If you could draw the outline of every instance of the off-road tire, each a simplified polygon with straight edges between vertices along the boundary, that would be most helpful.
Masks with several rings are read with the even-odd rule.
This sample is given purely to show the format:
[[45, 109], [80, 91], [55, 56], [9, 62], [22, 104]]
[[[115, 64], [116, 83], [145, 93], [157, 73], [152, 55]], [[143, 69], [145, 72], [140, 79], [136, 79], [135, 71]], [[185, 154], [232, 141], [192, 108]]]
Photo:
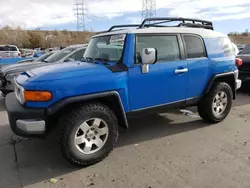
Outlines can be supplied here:
[[[207, 122], [212, 123], [218, 123], [224, 120], [228, 115], [231, 109], [233, 96], [232, 90], [230, 86], [227, 83], [223, 82], [218, 82], [216, 83], [215, 83], [207, 95], [204, 96], [201, 100], [198, 105], [198, 112], [201, 118]], [[223, 113], [218, 117], [215, 116], [213, 112], [212, 106], [214, 98], [220, 91], [221, 93], [221, 91], [225, 92], [227, 96], [227, 105]]]
[[[57, 142], [59, 148], [68, 161], [74, 165], [82, 167], [86, 167], [97, 163], [101, 161], [108, 156], [113, 149], [118, 139], [118, 126], [117, 119], [114, 112], [107, 106], [100, 103], [89, 103], [91, 104], [86, 104], [76, 108], [72, 109], [71, 108], [71, 112], [65, 114], [59, 119], [56, 132]], [[85, 154], [80, 152], [76, 147], [74, 142], [75, 134], [80, 125], [89, 118], [102, 118], [106, 122], [109, 129], [109, 132], [107, 140], [104, 146], [98, 151], [92, 154]]]

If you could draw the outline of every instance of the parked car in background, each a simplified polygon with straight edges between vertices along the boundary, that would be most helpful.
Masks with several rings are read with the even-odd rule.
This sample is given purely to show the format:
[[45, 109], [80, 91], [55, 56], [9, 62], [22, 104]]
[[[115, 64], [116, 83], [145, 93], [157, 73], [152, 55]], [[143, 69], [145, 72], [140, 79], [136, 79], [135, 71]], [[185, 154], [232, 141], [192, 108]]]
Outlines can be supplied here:
[[37, 62], [42, 62], [46, 59], [53, 54], [57, 52], [58, 51], [53, 51], [46, 53], [35, 59], [33, 58], [19, 61], [19, 62], [16, 63], [18, 64], [30, 62], [34, 62], [32, 63]]
[[15, 58], [20, 57], [21, 59], [21, 54], [18, 48], [16, 47], [18, 46], [12, 45], [0, 45], [0, 58]]
[[0, 70], [0, 91], [2, 92], [2, 96], [6, 96], [8, 93], [13, 91], [14, 89], [13, 81], [14, 77], [21, 73], [32, 69], [35, 68], [49, 65], [53, 63], [58, 63], [74, 61], [80, 61], [82, 58], [84, 54], [87, 47], [86, 43], [85, 45], [73, 45], [61, 50], [54, 53], [45, 59], [41, 61], [21, 63], [16, 64], [2, 67]]
[[239, 78], [241, 79], [243, 83], [250, 80], [250, 45], [248, 45], [238, 54], [237, 58], [243, 59], [242, 60], [242, 64], [239, 68]]
[[247, 46], [244, 44], [237, 44], [237, 47], [239, 51], [240, 52]]
[[21, 53], [21, 57], [25, 58], [26, 57], [33, 57], [34, 51], [33, 49], [19, 49]]

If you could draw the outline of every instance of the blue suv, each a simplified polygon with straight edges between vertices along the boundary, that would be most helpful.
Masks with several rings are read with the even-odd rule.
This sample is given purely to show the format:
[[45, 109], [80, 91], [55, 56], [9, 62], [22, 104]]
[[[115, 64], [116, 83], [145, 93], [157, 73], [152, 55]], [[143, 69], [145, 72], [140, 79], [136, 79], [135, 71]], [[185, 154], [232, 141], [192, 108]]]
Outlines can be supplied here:
[[[232, 43], [226, 35], [213, 31], [213, 26], [210, 21], [180, 18], [151, 18], [145, 20], [139, 25], [124, 25], [114, 26], [107, 31], [92, 37], [90, 41], [82, 61], [62, 63], [34, 69], [20, 74], [15, 80], [15, 93], [8, 94], [6, 98], [6, 105], [11, 129], [15, 134], [25, 137], [42, 137], [49, 133], [54, 127], [57, 135], [59, 146], [63, 154], [71, 163], [82, 166], [89, 166], [102, 160], [110, 153], [117, 141], [120, 127], [129, 128], [127, 119], [135, 114], [139, 114], [147, 112], [164, 112], [170, 108], [184, 108], [188, 106], [198, 106], [198, 112], [206, 122], [217, 123], [225, 119], [229, 113], [232, 105], [232, 101], [236, 96], [236, 90], [241, 87], [241, 82], [238, 78], [238, 73]], [[171, 26], [164, 24], [172, 22]]]

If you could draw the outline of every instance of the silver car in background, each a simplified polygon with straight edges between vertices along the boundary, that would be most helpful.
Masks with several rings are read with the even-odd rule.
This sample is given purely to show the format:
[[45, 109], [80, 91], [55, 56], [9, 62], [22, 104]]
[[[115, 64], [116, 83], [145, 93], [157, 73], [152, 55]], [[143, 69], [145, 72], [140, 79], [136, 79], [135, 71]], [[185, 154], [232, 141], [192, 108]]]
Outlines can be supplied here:
[[18, 75], [23, 72], [36, 68], [50, 65], [56, 63], [60, 63], [74, 61], [80, 61], [82, 58], [84, 54], [87, 47], [87, 46], [88, 45], [85, 44], [81, 45], [75, 45], [69, 46], [65, 48], [62, 50], [58, 51], [51, 55], [47, 58], [42, 61], [29, 62], [25, 62], [7, 66], [1, 68], [0, 71], [0, 89], [4, 97], [9, 93], [13, 91], [14, 91], [14, 77]]
[[18, 48], [16, 47], [18, 46], [12, 45], [0, 45], [0, 59], [3, 58], [16, 58], [20, 57], [21, 59], [21, 54]]
[[58, 51], [53, 51], [51, 52], [46, 53], [35, 59], [30, 58], [32, 59], [28, 59], [22, 60], [17, 62], [17, 64], [31, 62], [35, 63], [33, 62], [42, 62], [50, 56], [57, 52]]

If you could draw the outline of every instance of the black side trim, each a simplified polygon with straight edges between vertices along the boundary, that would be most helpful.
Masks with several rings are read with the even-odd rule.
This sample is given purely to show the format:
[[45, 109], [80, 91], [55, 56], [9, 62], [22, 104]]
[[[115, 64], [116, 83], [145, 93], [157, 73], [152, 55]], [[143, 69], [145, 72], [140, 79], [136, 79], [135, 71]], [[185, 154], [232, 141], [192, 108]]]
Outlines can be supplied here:
[[[73, 103], [85, 101], [93, 99], [100, 99], [111, 96], [115, 96], [119, 102], [119, 104], [117, 104], [120, 108], [120, 112], [119, 116], [121, 125], [125, 127], [126, 128], [128, 128], [128, 124], [126, 116], [121, 99], [119, 93], [116, 91], [108, 91], [110, 92], [97, 93], [86, 95], [76, 96], [63, 99], [54, 104], [47, 108], [47, 112], [46, 110], [47, 115], [52, 115], [54, 114], [64, 107], [68, 105]], [[118, 113], [117, 111], [116, 113]]]
[[169, 109], [182, 108], [186, 106], [186, 101], [184, 100], [182, 101], [180, 101], [172, 103], [165, 104], [157, 106], [155, 106], [147, 108], [141, 109], [127, 113], [127, 117], [131, 117], [138, 116], [146, 114], [155, 113], [163, 113], [168, 111]]
[[199, 102], [202, 97], [194, 97], [196, 98], [191, 98], [186, 100], [186, 106], [196, 106]]
[[106, 67], [111, 70], [113, 73], [117, 72], [121, 72], [128, 71], [128, 68], [125, 64], [121, 63], [117, 63], [114, 65]]
[[153, 113], [163, 113], [167, 112], [172, 109], [184, 108], [190, 106], [196, 106], [200, 100], [202, 98], [200, 97], [194, 97], [196, 98], [192, 98], [185, 100], [179, 101], [171, 103], [160, 105], [147, 108], [141, 109], [127, 113], [127, 117], [130, 118], [136, 116], [138, 116]]

